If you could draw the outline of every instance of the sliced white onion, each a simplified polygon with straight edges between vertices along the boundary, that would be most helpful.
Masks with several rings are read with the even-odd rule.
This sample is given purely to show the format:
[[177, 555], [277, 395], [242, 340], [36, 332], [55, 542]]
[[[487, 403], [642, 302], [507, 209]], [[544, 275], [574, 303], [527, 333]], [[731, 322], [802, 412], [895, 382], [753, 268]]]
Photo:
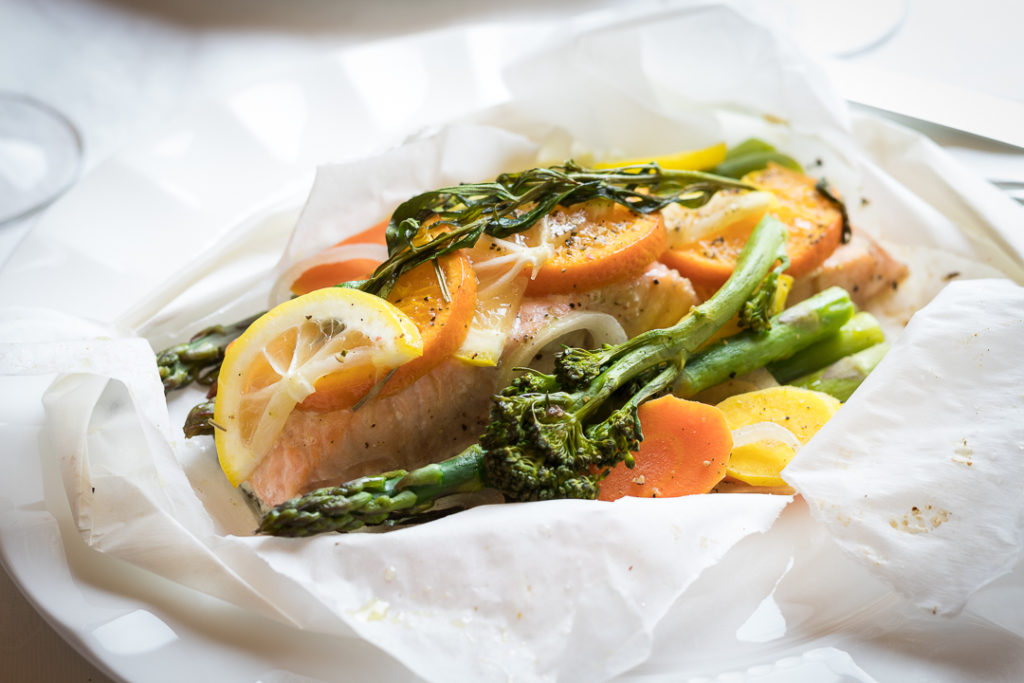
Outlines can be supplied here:
[[284, 302], [292, 297], [291, 286], [300, 275], [315, 266], [329, 263], [342, 262], [355, 259], [366, 259], [382, 262], [387, 259], [387, 248], [381, 244], [361, 243], [335, 246], [294, 264], [285, 271], [276, 281], [270, 295], [270, 306], [274, 306]]
[[[711, 235], [721, 234], [724, 229], [743, 219], [765, 213], [775, 201], [775, 197], [771, 192], [755, 191], [736, 194], [718, 193], [702, 207], [695, 209], [686, 209], [675, 204], [668, 205], [661, 212], [668, 231], [670, 246], [688, 244]], [[683, 220], [688, 211], [697, 213], [688, 221]]]
[[504, 387], [512, 380], [515, 367], [530, 367], [537, 354], [556, 344], [566, 343], [568, 336], [577, 333], [586, 333], [589, 337], [589, 347], [595, 348], [604, 344], [618, 344], [626, 341], [627, 337], [620, 323], [613, 316], [603, 313], [574, 311], [552, 321], [539, 329], [530, 341], [515, 349], [502, 359], [499, 374], [499, 386]]
[[779, 424], [772, 422], [764, 421], [741, 427], [732, 431], [734, 448], [763, 441], [775, 441], [790, 446], [794, 451], [798, 451], [802, 445], [794, 433]]

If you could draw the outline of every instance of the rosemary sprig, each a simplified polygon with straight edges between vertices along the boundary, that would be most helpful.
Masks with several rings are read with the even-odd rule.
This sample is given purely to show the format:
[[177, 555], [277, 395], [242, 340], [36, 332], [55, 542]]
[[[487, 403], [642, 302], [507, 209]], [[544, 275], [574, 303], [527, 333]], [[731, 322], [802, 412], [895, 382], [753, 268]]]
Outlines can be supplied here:
[[[471, 247], [485, 234], [501, 238], [526, 230], [559, 205], [568, 206], [596, 199], [613, 201], [639, 213], [652, 213], [674, 202], [690, 208], [702, 206], [719, 190], [727, 188], [755, 189], [737, 180], [697, 171], [663, 169], [655, 163], [600, 170], [586, 169], [569, 160], [563, 165], [500, 175], [494, 182], [466, 184], [425, 192], [402, 203], [393, 214], [386, 232], [389, 257], [368, 279], [338, 284], [386, 297], [401, 274], [417, 266], [459, 249]], [[214, 381], [225, 347], [248, 327], [250, 319], [227, 328], [217, 327], [202, 331], [194, 341], [179, 345], [162, 353], [158, 362], [166, 392], [186, 386], [200, 374]], [[449, 227], [448, 231], [439, 231], [427, 240], [417, 239], [428, 219], [435, 226]]]
[[[472, 247], [484, 233], [500, 239], [526, 230], [559, 205], [568, 206], [596, 199], [607, 199], [644, 214], [659, 210], [674, 202], [693, 209], [705, 204], [716, 191], [726, 188], [754, 189], [740, 181], [697, 171], [663, 169], [655, 163], [602, 170], [584, 169], [570, 160], [563, 165], [500, 175], [494, 182], [460, 185], [422, 193], [401, 204], [393, 214], [386, 232], [389, 257], [368, 279], [345, 284], [381, 296], [386, 296], [402, 272], [461, 248]], [[419, 243], [414, 242], [426, 220], [451, 229]]]

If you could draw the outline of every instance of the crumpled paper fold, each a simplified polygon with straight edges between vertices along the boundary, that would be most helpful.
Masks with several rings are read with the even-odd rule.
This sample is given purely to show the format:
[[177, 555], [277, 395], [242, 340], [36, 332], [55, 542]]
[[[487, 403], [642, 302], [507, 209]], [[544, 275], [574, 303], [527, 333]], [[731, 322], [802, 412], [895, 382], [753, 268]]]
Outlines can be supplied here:
[[805, 497], [815, 517], [828, 525], [838, 543], [920, 606], [933, 612], [956, 613], [976, 590], [1015, 568], [1024, 548], [1024, 368], [1015, 352], [1024, 337], [1024, 289], [1007, 280], [981, 280], [953, 282], [909, 322], [904, 335], [850, 400], [785, 469], [783, 476]]

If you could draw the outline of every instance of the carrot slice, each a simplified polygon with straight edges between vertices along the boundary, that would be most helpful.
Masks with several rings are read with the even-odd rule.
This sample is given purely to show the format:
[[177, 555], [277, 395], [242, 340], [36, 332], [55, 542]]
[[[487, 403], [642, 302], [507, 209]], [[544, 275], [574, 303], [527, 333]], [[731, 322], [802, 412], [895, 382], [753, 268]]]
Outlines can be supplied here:
[[368, 278], [381, 263], [372, 259], [357, 258], [338, 262], [325, 263], [314, 266], [305, 271], [294, 281], [290, 287], [291, 292], [297, 296], [311, 292], [317, 289], [328, 287], [355, 280], [362, 280]]
[[[322, 288], [336, 285], [341, 283], [368, 278], [381, 262], [372, 259], [358, 258], [343, 261], [323, 263], [312, 266], [299, 275], [290, 286], [291, 293], [297, 296]], [[350, 244], [386, 244], [385, 233], [389, 221], [384, 221], [336, 243], [332, 248]]]
[[[814, 188], [817, 181], [801, 173], [772, 163], [767, 168], [744, 176], [744, 182], [773, 193], [777, 199], [777, 205], [768, 211], [790, 228], [786, 251], [791, 262], [787, 272], [794, 277], [800, 277], [811, 272], [821, 265], [840, 243], [842, 234], [842, 215], [835, 205]], [[698, 290], [705, 292], [714, 290], [721, 286], [732, 272], [737, 258], [760, 216], [749, 216], [723, 229], [720, 233], [702, 238], [688, 244], [667, 250], [661, 257], [662, 261], [692, 281]]]
[[612, 469], [600, 485], [599, 499], [609, 501], [626, 496], [643, 497], [673, 497], [710, 492], [725, 476], [732, 444], [732, 434], [723, 412], [713, 406], [668, 395], [641, 405], [638, 412], [644, 436], [638, 451], [634, 453], [635, 465], [631, 470], [623, 462]]
[[665, 250], [667, 239], [665, 227], [658, 214], [638, 214], [621, 205], [604, 200], [595, 200], [567, 208], [559, 206], [539, 226], [542, 240], [550, 244], [553, 253], [527, 286], [527, 295], [563, 294], [589, 290], [638, 275]]
[[386, 230], [390, 221], [386, 219], [375, 225], [345, 239], [339, 242], [334, 246], [339, 246], [345, 244], [364, 243], [379, 244], [386, 244]]
[[[381, 389], [381, 395], [393, 394], [410, 385], [452, 355], [462, 345], [474, 315], [477, 281], [470, 260], [461, 251], [444, 255], [437, 260], [451, 300], [445, 301], [433, 262], [422, 264], [401, 275], [386, 299], [413, 320], [420, 332], [423, 344], [423, 355], [398, 367]], [[372, 389], [375, 383], [382, 380], [375, 368], [365, 367], [358, 376], [327, 375], [316, 384], [316, 390], [300, 404], [300, 409], [326, 411], [352, 407]]]

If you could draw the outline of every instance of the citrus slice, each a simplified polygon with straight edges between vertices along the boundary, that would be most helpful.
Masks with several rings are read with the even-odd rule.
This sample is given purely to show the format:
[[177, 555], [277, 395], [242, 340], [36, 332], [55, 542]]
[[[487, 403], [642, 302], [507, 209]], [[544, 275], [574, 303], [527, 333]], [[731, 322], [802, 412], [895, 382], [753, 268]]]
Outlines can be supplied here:
[[713, 168], [725, 160], [727, 151], [726, 143], [722, 142], [701, 149], [685, 151], [673, 154], [651, 157], [642, 157], [595, 164], [593, 168], [604, 169], [655, 162], [664, 169], [687, 170], [705, 170]]
[[365, 243], [337, 244], [295, 264], [279, 277], [272, 290], [271, 299], [272, 304], [280, 303], [294, 296], [306, 294], [317, 289], [368, 278], [387, 257], [387, 250], [384, 245]]
[[733, 225], [741, 222], [745, 225], [754, 226], [777, 202], [774, 193], [763, 191], [744, 192], [727, 189], [718, 192], [705, 204], [699, 208], [689, 209], [674, 203], [663, 208], [661, 213], [667, 229], [669, 248], [684, 248], [689, 244], [702, 239], [713, 238]]
[[665, 250], [667, 237], [665, 227], [659, 214], [639, 214], [619, 204], [604, 200], [593, 200], [569, 207], [558, 207], [530, 230], [527, 235], [539, 227], [541, 243], [550, 245], [551, 255], [529, 283], [527, 289], [528, 295], [566, 294], [593, 289], [638, 275]]
[[293, 299], [274, 308], [258, 319], [228, 347], [219, 375], [214, 417], [216, 446], [221, 466], [233, 486], [246, 480], [257, 467], [279, 434], [287, 418], [297, 405], [313, 393], [318, 381], [328, 377], [341, 382], [363, 379], [368, 374], [379, 377], [422, 353], [421, 335], [413, 322], [393, 305], [378, 297], [360, 291], [344, 288], [325, 288]]
[[769, 430], [764, 430], [765, 436], [751, 443], [734, 446], [726, 470], [728, 478], [744, 482], [753, 486], [780, 487], [787, 485], [780, 474], [796, 453], [793, 441], [803, 445], [834, 415], [841, 405], [837, 399], [821, 392], [790, 386], [781, 386], [735, 395], [717, 404], [734, 433], [741, 428], [766, 423], [772, 423], [792, 433], [789, 439], [778, 438]]
[[[789, 231], [786, 249], [790, 261], [789, 274], [797, 278], [817, 269], [841, 242], [843, 223], [842, 215], [836, 206], [816, 189], [816, 182], [813, 178], [776, 164], [770, 164], [767, 168], [744, 176], [742, 181], [775, 195], [776, 203], [766, 212], [786, 224]], [[661, 257], [662, 261], [693, 281], [695, 286], [702, 291], [712, 291], [722, 285], [733, 271], [737, 257], [764, 211], [747, 206], [748, 210], [737, 212], [737, 220], [711, 234], [705, 234], [687, 244], [673, 244]], [[684, 209], [698, 215], [701, 209]]]
[[479, 366], [495, 366], [501, 358], [507, 338], [513, 327], [531, 275], [537, 272], [551, 254], [547, 245], [529, 246], [517, 234], [508, 240], [485, 235], [468, 252], [477, 276], [477, 302], [469, 329], [455, 357], [469, 364]]
[[[386, 298], [418, 328], [422, 342], [422, 355], [398, 367], [380, 388], [380, 395], [391, 395], [410, 385], [454, 353], [465, 338], [474, 314], [477, 283], [472, 264], [460, 250], [440, 257], [435, 262], [426, 262], [402, 274]], [[326, 411], [350, 408], [367, 395], [382, 378], [367, 368], [361, 376], [336, 374], [324, 377], [316, 383], [316, 391], [303, 400], [300, 407], [305, 410]], [[444, 280], [444, 290], [440, 283], [439, 274]]]
[[384, 221], [358, 233], [354, 234], [315, 254], [295, 263], [280, 275], [273, 288], [270, 299], [272, 305], [282, 302], [294, 296], [302, 295], [317, 289], [368, 278], [388, 256], [385, 233], [389, 221]]
[[[432, 262], [420, 265], [401, 276], [388, 296], [388, 300], [409, 317], [419, 328], [423, 341], [423, 352], [422, 356], [402, 366], [384, 387], [384, 395], [392, 394], [411, 384], [456, 352], [465, 339], [474, 316], [477, 300], [477, 279], [472, 264], [462, 250], [437, 258], [437, 270]], [[448, 300], [444, 296], [438, 277], [439, 273], [444, 279]]]

